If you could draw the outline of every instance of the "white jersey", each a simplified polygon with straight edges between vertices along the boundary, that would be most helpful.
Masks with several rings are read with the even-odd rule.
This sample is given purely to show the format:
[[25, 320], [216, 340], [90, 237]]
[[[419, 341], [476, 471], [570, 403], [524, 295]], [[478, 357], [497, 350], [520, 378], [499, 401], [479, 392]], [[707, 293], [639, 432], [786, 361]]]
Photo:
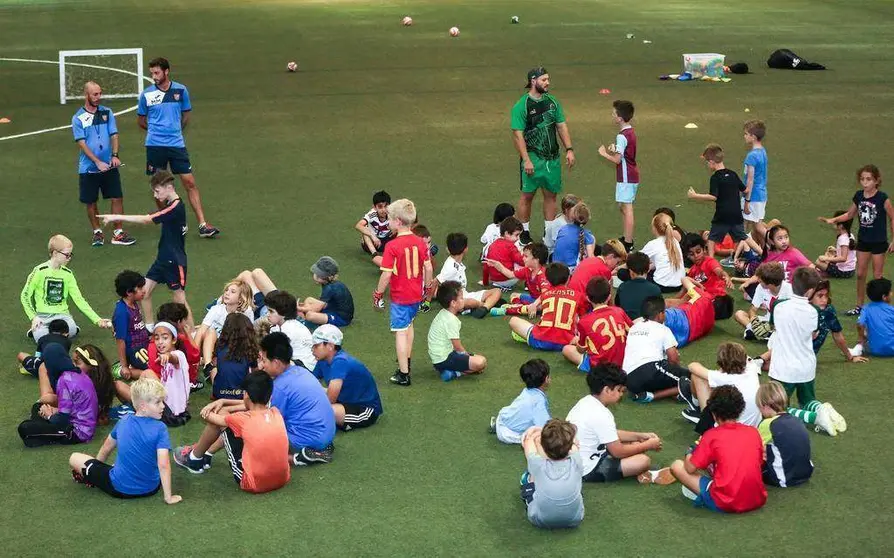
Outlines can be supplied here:
[[577, 427], [577, 437], [580, 443], [580, 453], [584, 461], [583, 476], [585, 476], [593, 470], [607, 451], [606, 445], [619, 439], [614, 417], [607, 407], [593, 395], [587, 395], [578, 401], [569, 412], [566, 420]]
[[270, 332], [282, 332], [288, 337], [293, 351], [292, 360], [301, 362], [308, 370], [313, 371], [316, 364], [316, 359], [313, 355], [312, 349], [313, 343], [311, 334], [307, 327], [296, 319], [287, 320], [280, 326], [272, 326]]
[[[219, 336], [229, 313], [226, 307], [223, 303], [218, 303], [211, 307], [206, 314], [201, 324], [213, 329]], [[254, 316], [252, 308], [248, 308], [242, 312], [248, 318], [250, 322], [254, 322]]]
[[650, 320], [636, 321], [628, 332], [622, 368], [628, 374], [644, 364], [655, 362], [665, 359], [667, 350], [677, 346], [677, 342], [671, 330], [664, 324]]
[[380, 218], [375, 208], [373, 208], [365, 214], [361, 219], [366, 221], [369, 229], [377, 238], [382, 239], [388, 238], [391, 234], [387, 216], [384, 219]]
[[722, 386], [735, 386], [741, 393], [745, 402], [745, 408], [738, 418], [738, 422], [757, 428], [762, 419], [756, 400], [757, 392], [760, 386], [758, 370], [755, 366], [747, 366], [744, 372], [740, 374], [733, 374], [712, 370], [708, 372], [708, 384], [711, 389]]
[[467, 287], [466, 266], [461, 262], [457, 261], [452, 257], [448, 257], [445, 261], [437, 277], [439, 284], [443, 284], [448, 281], [459, 282], [465, 292]]

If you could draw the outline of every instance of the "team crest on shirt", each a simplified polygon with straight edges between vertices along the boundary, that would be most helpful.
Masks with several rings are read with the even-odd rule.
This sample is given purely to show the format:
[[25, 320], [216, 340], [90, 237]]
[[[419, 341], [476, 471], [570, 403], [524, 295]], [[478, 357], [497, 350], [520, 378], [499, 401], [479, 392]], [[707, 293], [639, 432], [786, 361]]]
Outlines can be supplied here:
[[108, 115], [104, 113], [102, 115], [102, 119], [104, 122], [108, 120]]
[[180, 94], [178, 93], [174, 93], [173, 96], [174, 100], [179, 102], [180, 98]]

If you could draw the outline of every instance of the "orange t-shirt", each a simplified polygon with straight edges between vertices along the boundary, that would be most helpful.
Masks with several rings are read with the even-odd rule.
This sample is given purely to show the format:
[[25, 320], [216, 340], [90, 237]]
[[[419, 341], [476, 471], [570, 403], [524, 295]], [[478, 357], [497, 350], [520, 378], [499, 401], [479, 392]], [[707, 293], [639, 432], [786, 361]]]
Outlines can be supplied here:
[[235, 435], [243, 440], [242, 464], [243, 474], [240, 486], [246, 492], [261, 493], [279, 489], [290, 480], [290, 466], [288, 462], [289, 443], [286, 428], [281, 413], [275, 408], [240, 412], [226, 415], [225, 419], [227, 426]]

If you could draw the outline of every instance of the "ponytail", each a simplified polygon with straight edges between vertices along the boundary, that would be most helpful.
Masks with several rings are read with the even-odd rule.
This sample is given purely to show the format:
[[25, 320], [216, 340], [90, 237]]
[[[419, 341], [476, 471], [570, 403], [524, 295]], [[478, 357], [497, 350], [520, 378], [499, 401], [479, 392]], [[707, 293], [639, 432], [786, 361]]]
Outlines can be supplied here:
[[579, 227], [578, 236], [578, 248], [579, 252], [578, 257], [579, 262], [587, 257], [586, 242], [586, 231], [584, 227], [590, 220], [590, 211], [588, 206], [584, 202], [579, 202], [572, 208], [571, 215], [574, 223]]
[[664, 214], [658, 214], [653, 217], [652, 222], [652, 226], [659, 235], [664, 237], [666, 250], [667, 250], [670, 263], [673, 270], [678, 270], [682, 268], [683, 264], [682, 254], [677, 241], [674, 235], [674, 230], [670, 218]]

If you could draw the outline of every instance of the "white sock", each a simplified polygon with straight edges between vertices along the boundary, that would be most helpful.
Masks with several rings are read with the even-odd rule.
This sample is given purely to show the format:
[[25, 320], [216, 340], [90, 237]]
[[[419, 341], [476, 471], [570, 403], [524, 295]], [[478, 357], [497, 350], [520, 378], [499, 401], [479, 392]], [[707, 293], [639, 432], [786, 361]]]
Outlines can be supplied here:
[[117, 235], [122, 233], [123, 231], [124, 230], [120, 228], [116, 228], [114, 231], [114, 234]]
[[198, 460], [203, 459], [200, 457], [195, 455], [194, 451], [195, 450], [191, 451], [189, 457], [193, 460]]
[[94, 229], [94, 233], [102, 233], [102, 229]]
[[525, 222], [523, 223], [522, 223], [524, 232], [525, 231], [529, 231], [530, 225], [530, 223], [529, 222]]

